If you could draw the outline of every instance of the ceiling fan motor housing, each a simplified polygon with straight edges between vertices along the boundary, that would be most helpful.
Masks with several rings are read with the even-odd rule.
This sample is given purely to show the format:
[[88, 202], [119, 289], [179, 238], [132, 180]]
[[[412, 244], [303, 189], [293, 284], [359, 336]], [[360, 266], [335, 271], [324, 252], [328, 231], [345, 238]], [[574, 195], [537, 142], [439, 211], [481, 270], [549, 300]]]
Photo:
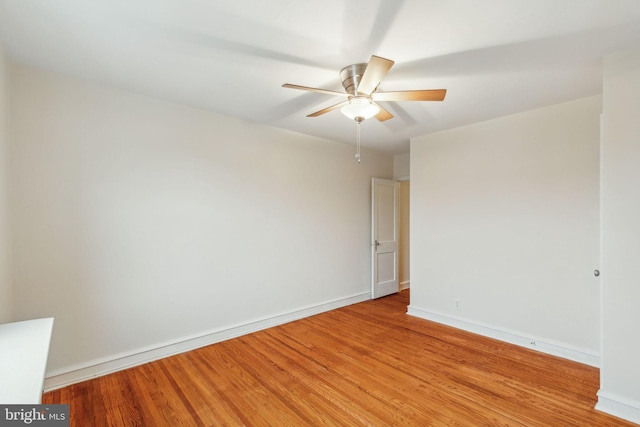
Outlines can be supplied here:
[[366, 63], [361, 63], [359, 64], [353, 64], [348, 66], [344, 68], [340, 71], [340, 77], [344, 88], [346, 92], [354, 96], [357, 96], [357, 89], [368, 64]]

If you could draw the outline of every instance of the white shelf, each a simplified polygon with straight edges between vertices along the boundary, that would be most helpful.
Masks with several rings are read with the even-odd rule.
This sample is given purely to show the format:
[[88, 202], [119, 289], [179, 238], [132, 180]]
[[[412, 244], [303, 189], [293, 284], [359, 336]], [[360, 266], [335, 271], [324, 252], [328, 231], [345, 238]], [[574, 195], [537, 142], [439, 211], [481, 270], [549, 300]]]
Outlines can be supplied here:
[[41, 404], [42, 393], [54, 318], [45, 318], [4, 324], [0, 325], [0, 404]]

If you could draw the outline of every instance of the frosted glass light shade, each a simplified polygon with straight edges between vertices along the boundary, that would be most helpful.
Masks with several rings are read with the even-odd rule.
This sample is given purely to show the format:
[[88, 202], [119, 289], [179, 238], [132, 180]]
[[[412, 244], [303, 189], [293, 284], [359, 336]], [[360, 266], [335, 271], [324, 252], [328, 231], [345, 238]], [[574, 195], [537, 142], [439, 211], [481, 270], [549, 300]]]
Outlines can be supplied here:
[[377, 105], [373, 104], [369, 97], [361, 96], [357, 96], [349, 99], [349, 104], [342, 107], [341, 112], [346, 116], [351, 119], [361, 118], [363, 120], [369, 119], [377, 114], [381, 110]]

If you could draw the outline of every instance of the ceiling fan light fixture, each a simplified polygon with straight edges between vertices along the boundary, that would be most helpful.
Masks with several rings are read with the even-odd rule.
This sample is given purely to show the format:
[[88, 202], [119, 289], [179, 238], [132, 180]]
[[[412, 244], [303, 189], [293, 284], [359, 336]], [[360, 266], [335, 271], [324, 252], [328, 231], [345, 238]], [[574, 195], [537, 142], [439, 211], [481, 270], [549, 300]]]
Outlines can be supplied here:
[[356, 96], [349, 99], [349, 104], [342, 107], [341, 112], [347, 117], [353, 120], [362, 121], [373, 117], [380, 112], [380, 108], [372, 102], [371, 98], [366, 96]]

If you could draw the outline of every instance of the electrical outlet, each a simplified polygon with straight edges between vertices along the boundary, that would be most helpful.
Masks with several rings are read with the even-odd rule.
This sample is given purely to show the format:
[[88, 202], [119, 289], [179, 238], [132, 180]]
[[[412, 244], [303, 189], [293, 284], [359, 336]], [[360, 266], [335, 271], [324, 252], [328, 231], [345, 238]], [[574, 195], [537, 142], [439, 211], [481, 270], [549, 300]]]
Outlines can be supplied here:
[[457, 310], [461, 310], [462, 308], [462, 304], [460, 300], [455, 300], [455, 309]]

